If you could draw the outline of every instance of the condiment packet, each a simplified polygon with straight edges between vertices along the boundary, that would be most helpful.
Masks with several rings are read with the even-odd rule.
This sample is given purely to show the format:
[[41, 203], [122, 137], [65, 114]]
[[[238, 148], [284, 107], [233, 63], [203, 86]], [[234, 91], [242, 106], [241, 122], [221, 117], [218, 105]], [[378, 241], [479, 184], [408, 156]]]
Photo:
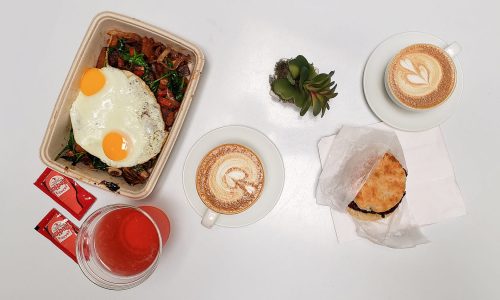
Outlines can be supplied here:
[[76, 226], [64, 216], [55, 209], [52, 209], [39, 223], [34, 229], [44, 236], [76, 262], [77, 262], [76, 253], [76, 239], [79, 228]]
[[64, 208], [80, 221], [82, 218], [95, 201], [97, 199], [82, 187], [77, 184], [74, 180], [63, 175], [47, 167], [34, 184], [36, 186]]
[[[346, 213], [346, 208], [354, 198], [365, 182], [372, 168], [383, 155], [388, 152], [395, 156], [405, 169], [407, 169], [403, 150], [395, 132], [366, 127], [357, 127], [343, 126], [333, 141], [324, 163], [321, 175], [319, 179], [316, 193], [317, 203], [321, 205], [326, 205], [339, 212]], [[412, 215], [405, 196], [396, 210], [385, 218], [375, 221], [363, 221], [353, 218], [358, 235], [378, 244], [394, 248], [407, 248], [428, 242], [421, 232]], [[408, 170], [410, 177], [412, 170]]]

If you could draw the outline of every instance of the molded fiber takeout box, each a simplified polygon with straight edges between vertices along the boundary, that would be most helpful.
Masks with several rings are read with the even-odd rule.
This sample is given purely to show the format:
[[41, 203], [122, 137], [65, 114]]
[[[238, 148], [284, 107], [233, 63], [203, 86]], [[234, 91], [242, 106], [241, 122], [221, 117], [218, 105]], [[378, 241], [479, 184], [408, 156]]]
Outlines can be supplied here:
[[[49, 167], [72, 178], [92, 184], [108, 190], [104, 185], [99, 183], [104, 180], [116, 183], [121, 187], [116, 193], [138, 200], [142, 199], [149, 195], [154, 188], [172, 149], [183, 123], [197, 86], [204, 63], [204, 55], [198, 47], [166, 31], [125, 16], [110, 12], [104, 12], [97, 15], [92, 21], [82, 42], [67, 76], [51, 116], [40, 150], [41, 160]], [[54, 160], [57, 155], [67, 143], [71, 126], [69, 111], [72, 104], [78, 94], [80, 77], [86, 68], [95, 67], [101, 48], [105, 46], [108, 38], [107, 32], [114, 29], [126, 32], [133, 32], [143, 36], [151, 37], [156, 40], [184, 53], [189, 53], [192, 59], [190, 66], [191, 72], [189, 84], [177, 116], [150, 176], [145, 184], [132, 186], [128, 184], [120, 177], [113, 177], [104, 171], [92, 170], [88, 166], [81, 164], [72, 167], [71, 162], [62, 159]]]

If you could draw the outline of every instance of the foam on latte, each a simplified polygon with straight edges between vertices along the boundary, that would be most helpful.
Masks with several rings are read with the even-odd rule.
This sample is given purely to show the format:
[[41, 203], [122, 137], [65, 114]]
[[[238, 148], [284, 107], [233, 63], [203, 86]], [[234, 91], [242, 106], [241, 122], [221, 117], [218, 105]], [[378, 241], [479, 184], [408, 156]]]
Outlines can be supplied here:
[[197, 170], [196, 179], [196, 185], [198, 194], [207, 207], [217, 212], [225, 214], [233, 214], [241, 212], [247, 209], [256, 202], [262, 191], [264, 184], [264, 171], [261, 162], [255, 153], [251, 150], [239, 144], [223, 144], [211, 150], [202, 160]]
[[429, 44], [414, 44], [400, 51], [392, 60], [388, 66], [387, 71], [387, 86], [394, 98], [403, 104], [412, 108], [419, 109], [423, 109], [435, 107], [445, 101], [453, 91], [455, 84], [455, 68], [452, 60], [442, 48]]

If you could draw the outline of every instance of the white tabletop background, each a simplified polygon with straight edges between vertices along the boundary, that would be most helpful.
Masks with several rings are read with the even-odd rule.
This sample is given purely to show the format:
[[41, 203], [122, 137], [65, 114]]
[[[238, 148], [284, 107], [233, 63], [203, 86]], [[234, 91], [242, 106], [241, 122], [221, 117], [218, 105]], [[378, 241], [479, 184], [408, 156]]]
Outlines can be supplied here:
[[[0, 245], [0, 299], [134, 299], [476, 299], [500, 299], [500, 203], [498, 193], [500, 181], [500, 87], [498, 83], [500, 66], [500, 2], [496, 1], [316, 1], [245, 1], [198, 1], [65, 1], [11, 1], [0, 9], [1, 160]], [[86, 279], [76, 264], [32, 228], [53, 206], [70, 215], [32, 185], [44, 168], [38, 153], [48, 120], [61, 87], [84, 34], [93, 16], [104, 10], [116, 11], [166, 29], [199, 45], [206, 55], [206, 67], [182, 131], [155, 190], [146, 202], [166, 209], [172, 221], [172, 233], [157, 270], [145, 283], [131, 290], [116, 292], [101, 289]], [[379, 121], [369, 110], [363, 97], [361, 78], [365, 61], [378, 43], [391, 35], [410, 30], [429, 32], [447, 41], [457, 41], [464, 47], [460, 57], [465, 79], [463, 101], [451, 118], [441, 127], [467, 208], [466, 216], [423, 228], [431, 243], [406, 250], [388, 249], [363, 240], [338, 245], [328, 207], [316, 206], [314, 192], [320, 168], [316, 145], [320, 137], [333, 133], [344, 123], [365, 125]], [[209, 130], [229, 124], [240, 124], [256, 128], [270, 137], [281, 151], [286, 169], [286, 181], [280, 201], [266, 218], [250, 226], [237, 229], [219, 228], [209, 230], [200, 226], [200, 219], [184, 198], [181, 175], [184, 161], [192, 144]], [[325, 118], [299, 117], [295, 108], [271, 100], [268, 94], [268, 76], [278, 58], [305, 54], [323, 73], [335, 68], [339, 94]], [[84, 184], [98, 199], [92, 210], [108, 204], [131, 201]]]

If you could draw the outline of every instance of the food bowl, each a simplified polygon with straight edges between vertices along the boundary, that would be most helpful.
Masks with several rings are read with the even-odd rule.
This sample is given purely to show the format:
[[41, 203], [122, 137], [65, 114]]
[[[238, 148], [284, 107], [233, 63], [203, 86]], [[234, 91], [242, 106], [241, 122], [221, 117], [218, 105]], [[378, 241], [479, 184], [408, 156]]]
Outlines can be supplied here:
[[[180, 131], [189, 108], [199, 80], [204, 64], [204, 55], [198, 47], [166, 31], [135, 19], [111, 12], [104, 12], [99, 14], [93, 19], [81, 44], [61, 90], [50, 119], [40, 150], [41, 160], [49, 167], [72, 178], [97, 186], [103, 189], [109, 190], [103, 182], [112, 182], [121, 187], [115, 192], [127, 197], [138, 200], [147, 197], [153, 190], [169, 156]], [[146, 36], [191, 56], [190, 68], [191, 73], [185, 94], [175, 120], [169, 132], [167, 139], [147, 180], [144, 184], [130, 185], [121, 177], [113, 177], [105, 171], [95, 170], [82, 163], [73, 166], [71, 162], [61, 159], [55, 160], [60, 151], [64, 148], [68, 141], [71, 124], [69, 113], [71, 105], [78, 95], [80, 77], [87, 68], [94, 67], [102, 47], [107, 46], [108, 31], [114, 30], [137, 33], [142, 36]]]

